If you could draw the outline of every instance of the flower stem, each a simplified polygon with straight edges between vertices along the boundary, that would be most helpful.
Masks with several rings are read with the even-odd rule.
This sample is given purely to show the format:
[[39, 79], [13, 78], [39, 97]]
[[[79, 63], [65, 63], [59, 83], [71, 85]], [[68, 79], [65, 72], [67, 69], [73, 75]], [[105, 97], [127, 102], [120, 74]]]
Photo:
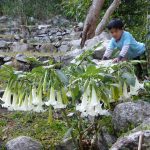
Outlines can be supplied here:
[[[63, 114], [67, 124], [68, 128], [71, 128], [72, 126], [70, 123], [66, 113], [64, 109], [62, 109]], [[75, 147], [78, 146], [77, 141], [76, 143], [76, 139], [72, 131], [71, 132], [71, 136]]]

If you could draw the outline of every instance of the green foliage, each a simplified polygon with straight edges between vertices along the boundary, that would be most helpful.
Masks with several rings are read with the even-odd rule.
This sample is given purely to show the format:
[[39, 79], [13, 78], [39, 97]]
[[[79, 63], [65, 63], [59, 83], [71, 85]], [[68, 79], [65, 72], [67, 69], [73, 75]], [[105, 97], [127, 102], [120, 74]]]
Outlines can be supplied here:
[[32, 17], [36, 17], [34, 18], [39, 19], [43, 20], [46, 19], [51, 16], [56, 14], [55, 13], [61, 8], [59, 4], [61, 3], [61, 0], [53, 1], [55, 0], [43, 0], [45, 1], [37, 0], [6, 0], [4, 1], [0, 1], [0, 5], [2, 8], [2, 10], [1, 10], [3, 14], [9, 15], [13, 16], [20, 15], [20, 13], [23, 13], [27, 18]]
[[2, 114], [1, 113], [0, 126], [0, 139], [3, 139], [3, 142], [6, 143], [8, 139], [16, 138], [16, 137], [24, 135], [25, 136], [29, 136], [41, 142], [44, 147], [44, 149], [51, 149], [51, 146], [54, 146], [60, 143], [67, 130], [66, 122], [64, 120], [60, 119], [54, 119], [56, 120], [52, 122], [51, 125], [49, 124], [47, 119], [49, 115], [49, 113], [47, 112], [40, 114], [39, 112], [39, 114], [31, 112], [8, 112], [10, 113]]
[[63, 2], [62, 0], [63, 11], [66, 16], [70, 18], [72, 18], [77, 21], [83, 21], [85, 18], [87, 14], [89, 8], [92, 2], [91, 0], [64, 0]]

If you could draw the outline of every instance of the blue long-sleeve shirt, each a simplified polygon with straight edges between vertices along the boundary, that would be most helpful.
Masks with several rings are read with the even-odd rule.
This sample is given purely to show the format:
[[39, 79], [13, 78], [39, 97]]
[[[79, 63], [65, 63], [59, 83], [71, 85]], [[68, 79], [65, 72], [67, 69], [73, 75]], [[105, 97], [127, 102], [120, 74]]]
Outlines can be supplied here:
[[121, 40], [116, 41], [116, 39], [112, 38], [108, 46], [106, 52], [105, 50], [104, 57], [105, 57], [109, 58], [111, 55], [114, 49], [116, 49], [116, 48], [120, 50], [119, 57], [127, 57], [129, 59], [135, 58], [141, 55], [145, 52], [145, 44], [141, 43], [136, 41], [134, 37], [128, 32], [127, 31], [123, 31], [123, 33], [120, 39]]

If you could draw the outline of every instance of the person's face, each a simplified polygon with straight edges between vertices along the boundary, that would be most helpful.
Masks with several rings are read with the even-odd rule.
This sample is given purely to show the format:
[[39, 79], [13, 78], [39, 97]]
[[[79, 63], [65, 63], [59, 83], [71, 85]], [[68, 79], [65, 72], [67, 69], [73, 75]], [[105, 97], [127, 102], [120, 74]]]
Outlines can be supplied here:
[[112, 28], [110, 31], [111, 34], [113, 38], [116, 38], [114, 39], [119, 40], [121, 37], [123, 30], [119, 29]]

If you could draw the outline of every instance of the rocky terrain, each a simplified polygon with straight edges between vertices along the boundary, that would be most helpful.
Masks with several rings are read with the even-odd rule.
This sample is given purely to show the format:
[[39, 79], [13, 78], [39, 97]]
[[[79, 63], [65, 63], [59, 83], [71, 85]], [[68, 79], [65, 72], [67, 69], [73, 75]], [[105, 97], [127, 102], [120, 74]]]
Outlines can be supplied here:
[[102, 45], [96, 49], [94, 56], [95, 58], [100, 59], [110, 38], [110, 36], [105, 32], [91, 40], [87, 41], [83, 49], [80, 48], [80, 37], [83, 27], [83, 23], [77, 23], [71, 22], [67, 20], [61, 16], [56, 16], [53, 18], [44, 22], [37, 21], [32, 18], [31, 19], [34, 25], [26, 26], [21, 26], [19, 19], [13, 19], [3, 15], [0, 19], [0, 51], [1, 55], [0, 56], [0, 65], [7, 64], [15, 66], [13, 62], [17, 62], [18, 69], [24, 70], [28, 69], [29, 65], [25, 58], [30, 56], [30, 57], [34, 56], [40, 58], [44, 60], [51, 58], [58, 62], [67, 63], [71, 60], [76, 56], [84, 51], [84, 50], [92, 48], [102, 41], [103, 41]]
[[[32, 18], [30, 18], [33, 25], [27, 26], [21, 26], [19, 19], [15, 18], [16, 19], [5, 16], [1, 16], [0, 19], [0, 65], [7, 64], [15, 67], [19, 70], [26, 71], [30, 69], [31, 65], [27, 58], [30, 57], [36, 57], [41, 61], [45, 61], [51, 59], [57, 62], [61, 62], [62, 64], [66, 64], [70, 62], [73, 58], [80, 54], [87, 49], [91, 49], [95, 46], [102, 42], [102, 44], [95, 49], [93, 57], [95, 59], [101, 59], [103, 54], [110, 39], [110, 35], [108, 33], [104, 32], [100, 35], [90, 40], [86, 41], [85, 46], [82, 50], [80, 47], [80, 37], [83, 27], [83, 23], [77, 23], [71, 22], [61, 16], [56, 16], [44, 22], [41, 22]], [[114, 110], [111, 114], [111, 119], [106, 122], [102, 127], [102, 129], [98, 136], [98, 142], [96, 145], [98, 150], [125, 150], [136, 150], [139, 146], [139, 138], [142, 137], [141, 150], [150, 150], [150, 103], [140, 100], [136, 102], [124, 102], [117, 105]], [[31, 137], [23, 135], [12, 139], [10, 136], [4, 145], [0, 136], [0, 149], [4, 148], [8, 150], [38, 150], [43, 149], [43, 145], [39, 139], [32, 139]], [[62, 141], [62, 143], [55, 146], [57, 150], [73, 150], [73, 144], [71, 140]], [[0, 114], [0, 119], [8, 113], [7, 110], [0, 109], [1, 116]], [[6, 126], [2, 132], [9, 132], [9, 128], [14, 127], [12, 122], [11, 126]], [[10, 124], [11, 122], [7, 117], [7, 119]], [[21, 122], [18, 126], [17, 127], [22, 125]]]

